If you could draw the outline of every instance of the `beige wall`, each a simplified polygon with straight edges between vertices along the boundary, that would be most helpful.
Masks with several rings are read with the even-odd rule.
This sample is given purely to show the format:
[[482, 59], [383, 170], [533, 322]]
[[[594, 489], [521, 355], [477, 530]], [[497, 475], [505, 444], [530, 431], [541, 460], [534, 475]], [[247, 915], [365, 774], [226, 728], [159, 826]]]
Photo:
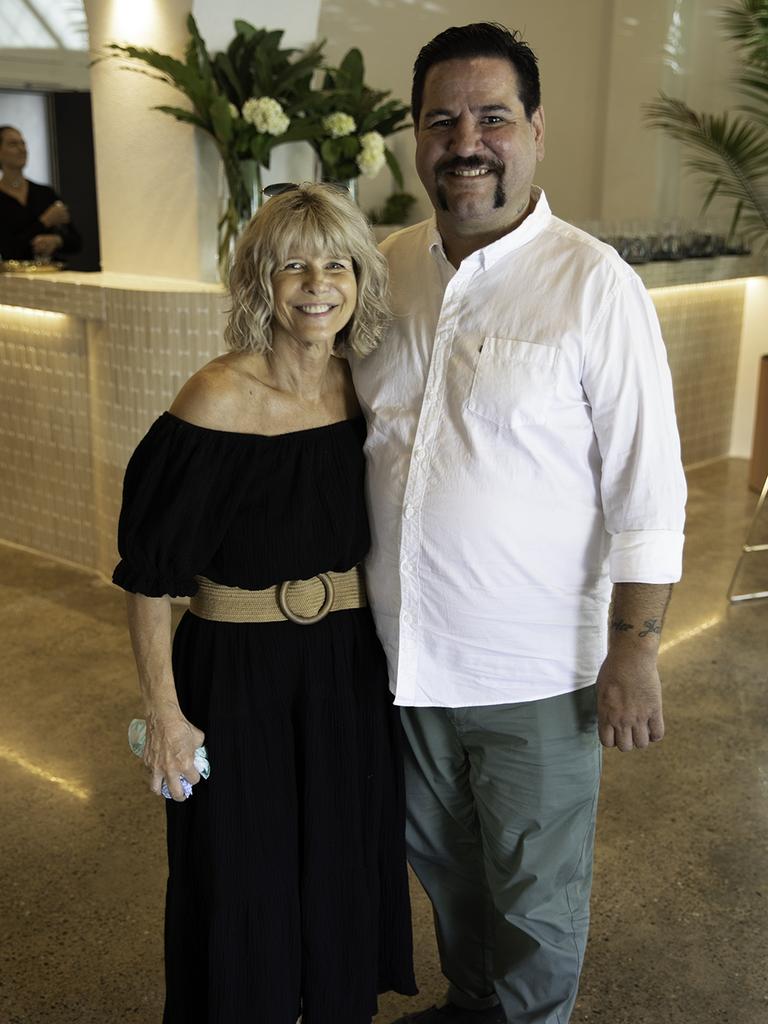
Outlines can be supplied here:
[[[680, 207], [687, 216], [697, 213], [702, 193], [679, 173], [679, 148], [642, 126], [640, 106], [662, 89], [715, 112], [734, 100], [726, 85], [734, 63], [720, 36], [716, 15], [718, 6], [707, 0], [528, 0], [511, 5], [503, 0], [482, 0], [468, 7], [465, 0], [439, 0], [427, 4], [398, 0], [386, 4], [367, 0], [323, 0], [320, 16], [320, 35], [327, 38], [329, 55], [337, 59], [352, 45], [364, 51], [370, 84], [392, 89], [397, 97], [408, 100], [412, 64], [419, 47], [447, 26], [475, 20], [495, 20], [521, 30], [540, 58], [543, 101], [547, 119], [547, 155], [538, 175], [557, 213], [572, 221], [648, 218], [671, 215]], [[409, 132], [395, 137], [393, 146], [407, 171], [407, 188], [422, 199], [421, 212], [428, 212], [420, 184], [411, 168], [414, 146]], [[383, 174], [375, 182], [362, 184], [362, 204], [367, 207], [389, 192], [388, 176]]]

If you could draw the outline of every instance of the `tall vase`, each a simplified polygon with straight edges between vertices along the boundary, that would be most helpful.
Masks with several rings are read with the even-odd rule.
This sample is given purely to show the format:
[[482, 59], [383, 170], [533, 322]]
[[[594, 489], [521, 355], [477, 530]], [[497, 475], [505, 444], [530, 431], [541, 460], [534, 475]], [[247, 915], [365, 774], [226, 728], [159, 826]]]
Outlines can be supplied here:
[[218, 224], [218, 263], [220, 279], [227, 286], [237, 240], [255, 212], [261, 204], [262, 196], [261, 165], [255, 160], [237, 160], [223, 157], [222, 173], [220, 177], [219, 217]]
[[324, 167], [319, 157], [315, 164], [315, 181], [332, 185], [347, 190], [353, 202], [358, 203], [358, 185], [359, 179], [355, 177], [347, 179], [339, 179], [328, 172]]

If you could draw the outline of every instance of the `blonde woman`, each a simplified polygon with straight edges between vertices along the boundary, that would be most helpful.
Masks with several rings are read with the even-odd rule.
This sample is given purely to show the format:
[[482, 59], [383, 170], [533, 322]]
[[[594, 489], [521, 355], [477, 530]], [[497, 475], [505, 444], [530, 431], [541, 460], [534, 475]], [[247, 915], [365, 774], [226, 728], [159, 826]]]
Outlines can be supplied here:
[[[169, 872], [166, 912], [166, 1024], [293, 1024], [301, 1013], [306, 1024], [369, 1024], [381, 991], [414, 992], [403, 832], [403, 797], [397, 721], [389, 693], [385, 663], [368, 610], [359, 566], [370, 544], [362, 487], [364, 427], [343, 352], [363, 355], [375, 345], [385, 316], [386, 272], [363, 216], [347, 197], [329, 186], [304, 184], [266, 201], [240, 239], [231, 278], [232, 309], [224, 335], [230, 350], [195, 373], [141, 441], [126, 471], [115, 582], [128, 592], [128, 617], [148, 726], [145, 759], [155, 794], [165, 780], [173, 798], [167, 801]], [[191, 595], [191, 603], [170, 644], [170, 596]], [[211, 778], [200, 782], [192, 758], [204, 740], [211, 763]], [[196, 785], [185, 801], [180, 776]]]

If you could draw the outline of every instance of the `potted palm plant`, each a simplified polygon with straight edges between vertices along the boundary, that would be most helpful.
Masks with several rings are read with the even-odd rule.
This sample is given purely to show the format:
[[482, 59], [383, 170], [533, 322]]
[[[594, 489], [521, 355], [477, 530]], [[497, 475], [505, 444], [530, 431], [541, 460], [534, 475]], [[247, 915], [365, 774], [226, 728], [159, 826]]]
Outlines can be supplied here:
[[768, 0], [740, 0], [739, 4], [723, 10], [722, 21], [726, 33], [736, 46], [741, 68], [735, 78], [736, 86], [746, 101], [734, 111], [718, 114], [696, 113], [685, 103], [662, 93], [657, 100], [643, 106], [646, 123], [683, 143], [687, 150], [686, 167], [703, 178], [707, 186], [702, 213], [717, 196], [732, 201], [733, 207], [729, 238], [738, 230], [749, 240], [761, 240], [764, 248], [768, 245]]

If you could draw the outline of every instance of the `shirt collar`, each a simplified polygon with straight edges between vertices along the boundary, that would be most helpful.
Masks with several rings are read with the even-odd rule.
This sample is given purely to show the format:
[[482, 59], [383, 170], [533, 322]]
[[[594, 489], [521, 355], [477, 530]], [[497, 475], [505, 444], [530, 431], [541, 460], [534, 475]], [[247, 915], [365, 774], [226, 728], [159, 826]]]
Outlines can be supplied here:
[[[487, 269], [503, 257], [534, 239], [547, 227], [553, 217], [544, 191], [537, 186], [532, 186], [532, 197], [536, 204], [533, 210], [519, 226], [485, 247], [472, 254], [467, 259], [475, 259], [479, 261], [483, 269]], [[427, 236], [428, 248], [433, 257], [438, 256], [446, 260], [442, 239], [437, 228], [436, 219], [434, 213], [428, 225]]]

